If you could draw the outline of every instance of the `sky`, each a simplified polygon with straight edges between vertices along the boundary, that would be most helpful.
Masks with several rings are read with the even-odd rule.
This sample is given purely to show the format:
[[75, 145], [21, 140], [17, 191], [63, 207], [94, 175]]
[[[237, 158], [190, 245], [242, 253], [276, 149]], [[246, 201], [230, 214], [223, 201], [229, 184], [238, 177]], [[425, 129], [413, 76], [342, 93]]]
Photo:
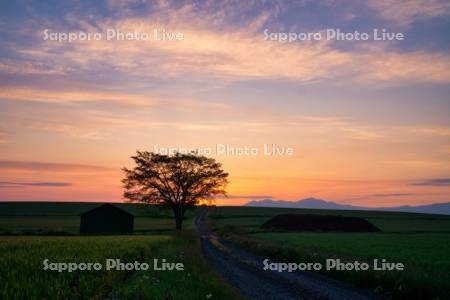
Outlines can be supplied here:
[[[230, 175], [227, 198], [215, 201], [220, 205], [239, 205], [251, 200], [265, 198], [291, 200], [313, 197], [341, 203], [373, 207], [380, 206], [415, 205], [450, 201], [450, 2], [437, 0], [395, 0], [206, 1], [154, 1], [132, 0], [86, 1], [18, 1], [0, 2], [0, 201], [122, 201], [122, 167], [133, 167], [131, 157], [137, 150], [164, 151], [168, 149], [208, 149]], [[374, 40], [374, 29], [402, 35], [404, 39]], [[343, 39], [327, 38], [328, 29], [348, 34]], [[264, 146], [276, 145], [276, 155], [264, 153]], [[300, 39], [301, 34], [320, 34], [320, 39]], [[256, 149], [256, 153], [236, 155], [237, 149]], [[351, 38], [355, 31], [370, 36], [365, 40]], [[297, 40], [285, 41], [282, 34], [296, 35]], [[69, 41], [62, 38], [70, 33], [78, 39]], [[131, 33], [127, 40], [116, 33]], [[230, 151], [223, 153], [216, 151], [227, 146]], [[107, 32], [116, 32], [108, 39]]]

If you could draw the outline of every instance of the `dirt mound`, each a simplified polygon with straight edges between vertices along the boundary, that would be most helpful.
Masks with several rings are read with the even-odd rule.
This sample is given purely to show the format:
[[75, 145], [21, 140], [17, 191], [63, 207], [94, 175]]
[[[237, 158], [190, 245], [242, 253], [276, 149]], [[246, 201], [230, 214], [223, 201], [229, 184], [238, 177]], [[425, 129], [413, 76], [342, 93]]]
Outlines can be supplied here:
[[364, 219], [357, 217], [349, 217], [329, 215], [292, 214], [282, 214], [274, 217], [265, 222], [261, 227], [265, 229], [288, 231], [316, 231], [325, 232], [380, 232], [381, 230], [371, 223]]

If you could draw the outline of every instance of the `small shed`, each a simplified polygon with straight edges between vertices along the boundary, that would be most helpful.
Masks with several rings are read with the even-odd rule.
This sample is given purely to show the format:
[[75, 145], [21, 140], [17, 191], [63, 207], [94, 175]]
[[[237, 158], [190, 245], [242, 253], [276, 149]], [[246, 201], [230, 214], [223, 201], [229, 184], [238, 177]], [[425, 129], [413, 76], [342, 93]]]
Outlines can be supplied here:
[[114, 205], [107, 203], [85, 212], [80, 217], [80, 234], [130, 234], [133, 232], [134, 222], [134, 216], [130, 213]]

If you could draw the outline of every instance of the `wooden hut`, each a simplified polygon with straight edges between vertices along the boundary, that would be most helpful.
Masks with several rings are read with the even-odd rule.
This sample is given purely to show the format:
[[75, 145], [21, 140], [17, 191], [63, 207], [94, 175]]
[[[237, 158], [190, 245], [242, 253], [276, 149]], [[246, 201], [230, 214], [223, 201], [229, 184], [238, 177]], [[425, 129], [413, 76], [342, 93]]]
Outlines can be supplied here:
[[83, 213], [80, 217], [80, 234], [129, 234], [133, 233], [134, 221], [134, 216], [130, 213], [114, 205], [107, 203]]

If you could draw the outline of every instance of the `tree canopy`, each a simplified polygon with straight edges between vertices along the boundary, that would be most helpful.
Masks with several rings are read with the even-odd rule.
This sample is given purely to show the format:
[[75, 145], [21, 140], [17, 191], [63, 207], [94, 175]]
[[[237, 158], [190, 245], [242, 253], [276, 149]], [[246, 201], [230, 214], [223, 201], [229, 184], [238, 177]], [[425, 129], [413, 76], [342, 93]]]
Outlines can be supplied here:
[[136, 155], [131, 157], [135, 163], [135, 167], [131, 169], [123, 168], [126, 177], [123, 180], [125, 191], [123, 196], [134, 202], [141, 202], [149, 204], [155, 204], [164, 205], [173, 209], [177, 229], [181, 229], [183, 220], [186, 210], [197, 205], [203, 200], [209, 200], [218, 194], [226, 195], [225, 188], [228, 182], [228, 174], [222, 169], [222, 165], [214, 159], [195, 153], [176, 153], [172, 155], [166, 155], [145, 151], [137, 151]]

